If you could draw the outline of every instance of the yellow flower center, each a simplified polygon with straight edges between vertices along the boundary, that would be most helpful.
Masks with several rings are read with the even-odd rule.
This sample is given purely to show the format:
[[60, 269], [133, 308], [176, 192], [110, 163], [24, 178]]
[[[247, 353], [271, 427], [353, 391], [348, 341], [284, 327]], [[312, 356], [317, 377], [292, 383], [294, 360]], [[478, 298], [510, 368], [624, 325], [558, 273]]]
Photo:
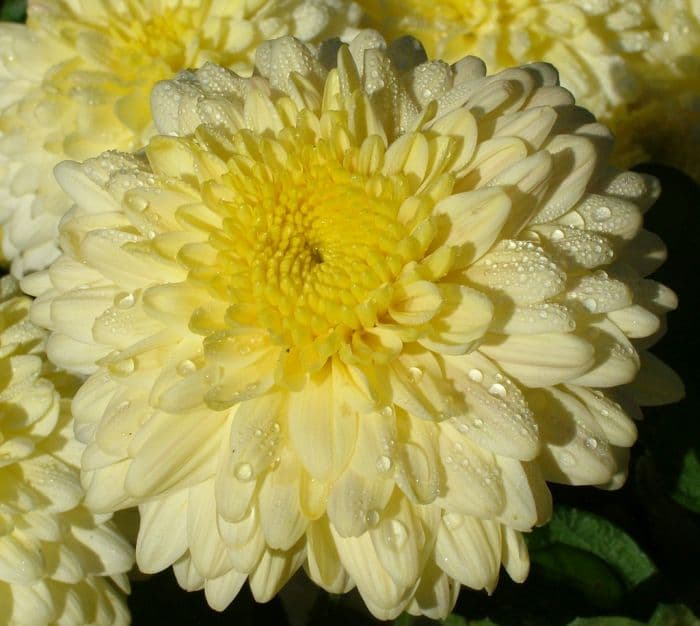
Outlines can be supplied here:
[[255, 303], [254, 316], [276, 340], [287, 345], [298, 345], [325, 335], [340, 326], [349, 330], [376, 323], [376, 317], [387, 304], [388, 287], [415, 251], [406, 243], [407, 231], [397, 218], [398, 206], [407, 193], [399, 176], [363, 175], [344, 168], [329, 142], [324, 141], [299, 148], [290, 143], [267, 140], [260, 143], [259, 161], [250, 169], [251, 175], [227, 174], [222, 181], [235, 195], [220, 206], [225, 206], [223, 226], [228, 241], [220, 256], [223, 265], [233, 270], [226, 290], [235, 308], [231, 318], [243, 324], [251, 322], [248, 303]]
[[113, 60], [114, 68], [119, 75], [125, 78], [137, 78], [139, 68], [145, 64], [155, 60], [167, 64], [174, 72], [185, 68], [193, 55], [187, 51], [188, 45], [195, 37], [196, 21], [193, 9], [177, 9], [149, 16], [146, 20], [134, 19], [121, 21], [112, 19], [104, 33], [113, 43]]

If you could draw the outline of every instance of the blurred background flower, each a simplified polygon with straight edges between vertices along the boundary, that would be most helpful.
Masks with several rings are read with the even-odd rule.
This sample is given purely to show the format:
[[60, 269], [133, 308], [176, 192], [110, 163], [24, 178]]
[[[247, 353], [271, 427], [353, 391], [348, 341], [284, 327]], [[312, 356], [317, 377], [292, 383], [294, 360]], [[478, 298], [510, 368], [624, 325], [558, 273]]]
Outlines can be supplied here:
[[28, 313], [31, 300], [20, 294], [14, 278], [2, 277], [0, 284], [0, 623], [27, 626], [55, 624], [78, 625], [129, 624], [129, 616], [124, 597], [130, 588], [126, 575], [133, 563], [133, 549], [109, 520], [110, 515], [92, 514], [82, 504], [83, 494], [78, 469], [82, 447], [74, 441], [69, 405], [78, 380], [56, 371], [47, 361], [44, 353], [46, 333], [29, 322]]
[[675, 165], [700, 182], [700, 9], [694, 0], [507, 0], [498, 2], [490, 0], [358, 0], [369, 15], [367, 22], [391, 39], [408, 33], [417, 36], [426, 46], [429, 56], [452, 62], [469, 53], [484, 59], [491, 73], [524, 62], [546, 61], [554, 64], [560, 73], [562, 85], [574, 92], [578, 104], [587, 108], [613, 130], [618, 139], [613, 160], [623, 168], [648, 160]]
[[18, 277], [30, 270], [43, 268], [56, 257], [56, 227], [69, 202], [53, 181], [52, 168], [64, 158], [84, 159], [108, 149], [137, 149], [154, 130], [150, 122], [149, 93], [154, 83], [179, 71], [211, 60], [244, 73], [251, 71], [253, 51], [261, 41], [287, 34], [312, 42], [340, 34], [359, 19], [359, 9], [348, 0], [162, 0], [116, 3], [105, 0], [69, 0], [29, 1], [26, 25], [0, 24], [0, 223], [2, 227], [2, 253], [12, 264], [12, 273]]

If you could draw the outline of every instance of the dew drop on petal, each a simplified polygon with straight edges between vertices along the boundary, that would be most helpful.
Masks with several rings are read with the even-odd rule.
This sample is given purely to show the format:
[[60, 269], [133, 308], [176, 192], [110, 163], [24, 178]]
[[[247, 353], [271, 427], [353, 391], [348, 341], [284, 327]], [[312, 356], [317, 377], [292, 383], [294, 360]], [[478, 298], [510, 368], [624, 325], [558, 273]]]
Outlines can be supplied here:
[[507, 395], [506, 387], [499, 383], [495, 383], [490, 386], [488, 390], [489, 394], [503, 398]]
[[115, 297], [114, 303], [117, 308], [124, 310], [126, 310], [134, 306], [135, 302], [135, 297], [133, 293], [124, 292], [119, 294]]
[[444, 513], [443, 520], [446, 526], [451, 530], [455, 530], [462, 526], [464, 521], [464, 517], [458, 513]]
[[392, 467], [392, 462], [391, 458], [385, 455], [382, 455], [377, 458], [376, 462], [376, 466], [377, 470], [381, 473], [385, 473], [389, 471]]
[[595, 208], [592, 212], [592, 216], [595, 221], [602, 222], [607, 220], [611, 217], [612, 213], [611, 209], [608, 207], [603, 205]]
[[405, 525], [401, 522], [397, 520], [389, 520], [386, 524], [384, 530], [384, 537], [387, 544], [397, 549], [402, 548], [408, 538], [408, 532]]
[[593, 313], [596, 311], [597, 307], [597, 302], [594, 298], [590, 297], [585, 299], [584, 299], [582, 303], [585, 308], [590, 312]]
[[133, 358], [128, 358], [115, 363], [109, 366], [110, 371], [119, 376], [126, 376], [134, 372], [136, 368], [136, 364]]
[[563, 239], [564, 235], [563, 231], [559, 229], [556, 229], [551, 233], [550, 238], [553, 241], [559, 241]]
[[475, 382], [479, 383], [483, 381], [483, 374], [481, 370], [474, 368], [473, 368], [469, 370], [468, 375], [469, 379]]
[[564, 451], [559, 454], [559, 459], [562, 464], [566, 466], [571, 466], [575, 465], [575, 458], [569, 451]]
[[412, 382], [416, 383], [420, 381], [423, 375], [423, 371], [421, 368], [415, 367], [411, 367], [410, 366], [409, 371], [410, 378]]
[[393, 416], [394, 412], [394, 411], [393, 407], [386, 405], [380, 412], [382, 416], [388, 418]]
[[480, 429], [478, 428], [482, 428], [484, 423], [482, 419], [477, 417], [473, 419], [472, 423], [474, 427], [475, 428]]
[[368, 526], [373, 527], [377, 525], [380, 519], [380, 514], [376, 509], [372, 509], [367, 512], [366, 517], [366, 522]]
[[189, 359], [185, 359], [176, 365], [176, 370], [178, 374], [182, 376], [186, 376], [195, 372], [197, 368], [194, 362]]
[[587, 448], [595, 450], [598, 447], [599, 443], [597, 439], [593, 437], [588, 437], [585, 441], [585, 445]]
[[248, 463], [241, 463], [236, 466], [234, 473], [237, 479], [244, 482], [247, 482], [251, 480], [253, 475], [253, 471], [252, 466]]

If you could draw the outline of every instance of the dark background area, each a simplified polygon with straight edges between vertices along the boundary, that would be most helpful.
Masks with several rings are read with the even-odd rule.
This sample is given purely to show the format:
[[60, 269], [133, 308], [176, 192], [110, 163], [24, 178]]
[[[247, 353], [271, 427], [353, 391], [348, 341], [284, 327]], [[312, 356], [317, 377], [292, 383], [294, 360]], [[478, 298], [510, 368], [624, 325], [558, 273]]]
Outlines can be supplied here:
[[[700, 614], [700, 431], [698, 387], [700, 368], [700, 330], [696, 325], [700, 308], [698, 289], [700, 230], [700, 187], [679, 171], [664, 166], [647, 164], [635, 168], [659, 177], [663, 188], [662, 196], [646, 217], [645, 226], [663, 239], [669, 250], [669, 259], [653, 277], [677, 291], [681, 307], [668, 318], [668, 334], [653, 351], [680, 374], [686, 385], [686, 398], [678, 404], [644, 410], [645, 418], [639, 425], [640, 437], [632, 452], [629, 480], [621, 490], [612, 493], [591, 488], [551, 486], [558, 515], [572, 508], [592, 514], [592, 518], [607, 520], [619, 534], [632, 540], [640, 560], [649, 557], [656, 571], [633, 585], [620, 569], [617, 544], [613, 539], [608, 550], [589, 551], [552, 538], [547, 527], [534, 531], [530, 540], [533, 565], [528, 581], [520, 585], [512, 583], [504, 572], [494, 595], [462, 590], [454, 615], [445, 622], [452, 626], [562, 626], [573, 622], [577, 626], [630, 626], [642, 623], [654, 626], [700, 626], [691, 613]], [[360, 626], [379, 623], [364, 608], [356, 592], [342, 597], [329, 596], [298, 574], [276, 598], [264, 606], [255, 603], [246, 587], [224, 613], [217, 613], [207, 606], [203, 592], [187, 593], [180, 589], [170, 569], [155, 576], [134, 578], [129, 602], [135, 626], [169, 625], [180, 626], [231, 624], [246, 626], [264, 622], [284, 626]], [[25, 1], [6, 0], [0, 4], [0, 19], [22, 21]], [[417, 626], [434, 622], [402, 616], [396, 624]], [[576, 619], [604, 615], [598, 620]]]

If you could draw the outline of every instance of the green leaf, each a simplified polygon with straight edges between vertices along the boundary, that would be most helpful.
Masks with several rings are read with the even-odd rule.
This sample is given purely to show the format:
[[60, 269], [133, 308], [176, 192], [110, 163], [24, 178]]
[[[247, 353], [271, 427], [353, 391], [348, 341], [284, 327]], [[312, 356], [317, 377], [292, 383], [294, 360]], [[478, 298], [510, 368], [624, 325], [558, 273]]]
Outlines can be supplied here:
[[26, 0], [6, 0], [2, 3], [2, 7], [0, 10], [0, 20], [18, 22], [24, 21], [26, 14]]
[[647, 624], [630, 618], [613, 616], [582, 618], [578, 618], [569, 623], [568, 626], [700, 626], [700, 621], [687, 607], [680, 605], [659, 605]]
[[646, 626], [645, 622], [639, 622], [635, 619], [631, 619], [628, 617], [577, 617], [573, 622], [569, 622], [568, 626]]
[[[452, 614], [442, 621], [443, 626], [467, 626], [467, 621], [464, 617], [457, 614]], [[471, 622], [470, 626], [481, 623], [479, 622]]]
[[700, 620], [694, 615], [690, 609], [682, 605], [659, 605], [649, 621], [649, 626], [700, 626]]
[[555, 543], [547, 547], [531, 551], [531, 562], [537, 566], [541, 573], [559, 586], [563, 585], [577, 590], [594, 606], [600, 609], [611, 609], [618, 605], [622, 599], [625, 591], [624, 587], [613, 570], [601, 559], [590, 552], [560, 543]]
[[560, 506], [555, 509], [553, 517], [547, 525], [534, 531], [528, 538], [528, 545], [533, 550], [555, 544], [564, 544], [594, 554], [614, 569], [620, 576], [629, 590], [633, 588], [657, 572], [655, 565], [630, 536], [609, 521], [592, 513], [577, 509]]
[[416, 618], [409, 614], [404, 612], [397, 618], [393, 621], [394, 626], [411, 626]]
[[678, 477], [677, 483], [672, 495], [679, 503], [695, 512], [700, 513], [700, 460], [696, 451], [692, 449], [687, 451], [683, 458], [680, 473]]

